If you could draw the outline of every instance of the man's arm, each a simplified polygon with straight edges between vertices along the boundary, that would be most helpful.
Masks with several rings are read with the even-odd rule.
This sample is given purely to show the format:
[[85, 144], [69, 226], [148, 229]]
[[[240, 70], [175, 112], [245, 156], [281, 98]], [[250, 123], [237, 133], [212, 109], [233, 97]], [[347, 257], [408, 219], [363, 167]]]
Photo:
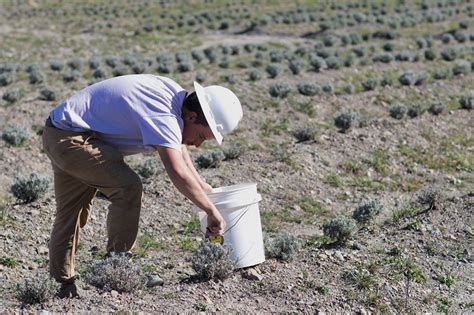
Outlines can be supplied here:
[[183, 158], [183, 154], [177, 150], [166, 147], [158, 147], [158, 151], [159, 153], [165, 168], [171, 180], [180, 192], [193, 202], [193, 203], [208, 214], [208, 227], [210, 230], [211, 235], [220, 235], [224, 233], [225, 222], [217, 209], [209, 199], [203, 189]]
[[205, 192], [209, 193], [212, 192], [212, 187], [208, 184], [202, 178], [197, 171], [190, 157], [190, 155], [185, 145], [182, 145], [182, 155], [185, 162], [191, 172]]

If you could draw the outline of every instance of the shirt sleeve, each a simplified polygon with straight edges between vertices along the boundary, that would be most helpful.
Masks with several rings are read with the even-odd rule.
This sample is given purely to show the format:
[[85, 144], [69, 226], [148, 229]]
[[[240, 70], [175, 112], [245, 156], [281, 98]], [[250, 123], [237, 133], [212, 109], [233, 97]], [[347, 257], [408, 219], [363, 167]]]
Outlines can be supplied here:
[[181, 151], [182, 136], [182, 132], [179, 124], [175, 116], [159, 116], [152, 116], [142, 117], [140, 124], [140, 128], [144, 145], [161, 146], [173, 148]]

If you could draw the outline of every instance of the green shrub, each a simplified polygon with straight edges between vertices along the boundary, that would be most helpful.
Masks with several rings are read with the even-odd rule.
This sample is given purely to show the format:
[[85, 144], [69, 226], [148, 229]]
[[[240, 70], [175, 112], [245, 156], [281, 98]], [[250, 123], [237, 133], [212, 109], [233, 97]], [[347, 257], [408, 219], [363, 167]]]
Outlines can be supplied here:
[[448, 68], [444, 69], [437, 69], [433, 74], [433, 78], [436, 80], [441, 80], [445, 79], [449, 77], [451, 73], [451, 70]]
[[341, 217], [334, 218], [327, 221], [323, 224], [323, 231], [324, 235], [337, 242], [342, 244], [346, 242], [353, 236], [356, 230], [356, 226], [353, 220], [343, 216], [339, 216]]
[[8, 256], [4, 256], [0, 258], [0, 265], [7, 266], [5, 267], [13, 268], [17, 266], [17, 261], [14, 257]]
[[321, 91], [321, 87], [318, 85], [314, 83], [310, 82], [305, 82], [307, 83], [299, 83], [297, 86], [297, 88], [300, 94], [308, 96], [313, 96], [319, 94]]
[[42, 100], [51, 101], [56, 101], [57, 97], [57, 90], [52, 88], [46, 88], [48, 87], [44, 88], [40, 91], [40, 97]]
[[127, 255], [121, 254], [111, 254], [110, 256], [93, 264], [90, 273], [85, 275], [85, 281], [94, 286], [105, 291], [110, 291], [114, 290], [120, 293], [123, 292], [134, 292], [144, 287], [146, 283], [146, 278], [142, 272], [141, 268], [137, 265], [133, 263]]
[[445, 107], [442, 103], [438, 102], [434, 102], [429, 106], [428, 110], [431, 114], [435, 115], [439, 115], [443, 111]]
[[28, 177], [19, 176], [15, 178], [15, 182], [11, 187], [11, 191], [16, 198], [25, 202], [31, 202], [36, 200], [44, 195], [48, 191], [50, 181], [48, 177], [42, 176], [35, 173], [31, 173]]
[[391, 117], [399, 120], [402, 119], [407, 112], [407, 109], [405, 105], [399, 104], [394, 104], [390, 106], [389, 111]]
[[230, 258], [230, 248], [225, 245], [215, 244], [208, 241], [203, 241], [189, 259], [196, 274], [199, 279], [206, 280], [216, 279], [217, 280], [223, 280], [229, 277], [234, 272], [235, 264]]
[[39, 70], [35, 70], [37, 71], [33, 71], [29, 72], [29, 80], [30, 84], [37, 84], [42, 83], [45, 79], [45, 75]]
[[407, 72], [403, 73], [399, 78], [399, 82], [403, 85], [409, 86], [414, 85], [419, 85], [423, 83], [427, 76], [421, 73], [417, 73], [410, 71]]
[[452, 73], [455, 75], [468, 75], [471, 71], [471, 63], [465, 60], [460, 60], [456, 62], [452, 69]]
[[416, 203], [419, 205], [428, 207], [428, 209], [437, 209], [443, 199], [441, 191], [438, 189], [433, 188], [429, 187], [419, 192], [416, 197]]
[[288, 84], [284, 83], [274, 83], [276, 84], [272, 84], [269, 89], [269, 92], [272, 97], [279, 98], [283, 98], [287, 97], [290, 92], [291, 92], [291, 88]]
[[334, 118], [334, 122], [337, 128], [338, 128], [342, 131], [340, 132], [345, 132], [355, 125], [359, 118], [359, 115], [355, 112], [345, 112], [340, 114]]
[[363, 223], [367, 222], [372, 219], [383, 210], [383, 206], [378, 199], [374, 199], [374, 200], [367, 201], [358, 206], [354, 211], [353, 210], [352, 217], [357, 221]]
[[310, 57], [309, 62], [312, 68], [317, 72], [319, 72], [327, 67], [326, 61], [322, 58], [314, 54], [313, 53]]
[[245, 152], [246, 148], [245, 146], [240, 144], [236, 143], [227, 148], [223, 150], [224, 156], [225, 158], [223, 159], [228, 160], [236, 159], [239, 157]]
[[424, 56], [426, 60], [432, 61], [436, 59], [437, 56], [435, 51], [432, 49], [426, 49], [424, 52]]
[[19, 100], [20, 98], [20, 94], [18, 90], [9, 90], [11, 91], [7, 91], [2, 95], [2, 99], [10, 103], [13, 103]]
[[257, 70], [252, 70], [249, 74], [249, 79], [252, 81], [257, 81], [261, 79], [262, 77], [262, 75], [261, 71]]
[[270, 63], [265, 69], [268, 74], [270, 78], [274, 78], [278, 76], [282, 71], [282, 68], [280, 64], [274, 63]]
[[202, 154], [197, 157], [196, 160], [197, 165], [201, 168], [214, 168], [218, 167], [225, 158], [225, 156], [224, 152], [220, 150], [215, 150], [217, 151], [207, 152]]
[[459, 102], [461, 106], [461, 108], [469, 110], [472, 110], [474, 106], [474, 90], [471, 90], [460, 98]]
[[137, 173], [143, 177], [145, 178], [149, 178], [153, 176], [159, 172], [157, 171], [163, 170], [162, 163], [156, 158], [149, 158], [142, 163], [138, 165], [137, 169]]
[[413, 105], [407, 108], [407, 114], [410, 118], [414, 118], [420, 116], [425, 112], [425, 108], [422, 105], [418, 104], [417, 105]]
[[265, 244], [265, 248], [266, 256], [270, 258], [274, 258], [283, 261], [292, 261], [301, 247], [301, 241], [295, 236], [290, 234], [284, 233], [286, 234], [281, 234], [272, 239], [266, 240]]
[[325, 60], [326, 64], [329, 69], [339, 69], [342, 67], [343, 63], [342, 59], [340, 57], [334, 56], [330, 56], [326, 59]]
[[8, 143], [14, 146], [21, 146], [25, 144], [31, 137], [30, 133], [24, 128], [18, 125], [12, 125], [8, 127], [2, 132], [2, 139]]
[[64, 63], [62, 61], [56, 60], [54, 60], [50, 62], [50, 66], [51, 70], [56, 71], [61, 71], [64, 67]]
[[304, 63], [299, 59], [293, 59], [289, 61], [289, 68], [293, 75], [297, 75], [300, 74], [304, 67]]
[[81, 74], [79, 70], [75, 69], [70, 69], [70, 70], [65, 73], [64, 73], [63, 77], [63, 81], [66, 82], [72, 82], [76, 81], [80, 78]]
[[0, 73], [0, 86], [6, 86], [10, 84], [14, 81], [14, 74], [11, 72], [7, 72], [3, 73]]
[[27, 279], [21, 284], [17, 284], [16, 289], [16, 296], [21, 303], [26, 304], [41, 304], [51, 300], [59, 288], [59, 284], [55, 280], [51, 279], [48, 275], [39, 275], [32, 279]]
[[444, 60], [449, 61], [453, 61], [457, 58], [458, 58], [460, 54], [460, 50], [458, 47], [454, 47], [450, 46], [443, 49], [440, 54], [443, 59]]
[[363, 81], [362, 80], [362, 85], [365, 91], [375, 90], [378, 84], [378, 80], [375, 78], [368, 78], [367, 80]]
[[306, 125], [306, 126], [295, 129], [292, 133], [292, 135], [296, 138], [297, 142], [303, 142], [308, 141], [315, 140], [317, 133], [317, 129], [315, 126], [311, 125]]

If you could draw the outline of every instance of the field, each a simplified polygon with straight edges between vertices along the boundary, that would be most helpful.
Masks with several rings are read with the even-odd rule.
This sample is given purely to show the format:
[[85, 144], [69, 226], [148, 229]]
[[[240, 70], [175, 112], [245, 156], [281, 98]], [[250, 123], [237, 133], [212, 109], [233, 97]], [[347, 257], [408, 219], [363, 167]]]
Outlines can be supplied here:
[[[115, 1], [7, 0], [0, 1], [0, 234], [0, 313], [27, 311], [111, 313], [197, 312], [294, 313], [343, 312], [371, 313], [474, 312], [473, 224], [474, 202], [474, 113], [474, 3], [470, 0], [396, 1], [319, 1], [119, 0]], [[254, 277], [249, 277], [249, 271], [236, 271], [224, 281], [192, 281], [194, 272], [188, 259], [202, 241], [196, 207], [175, 190], [156, 154], [127, 156], [125, 161], [143, 177], [144, 192], [139, 235], [132, 262], [148, 273], [158, 273], [165, 285], [125, 293], [98, 289], [83, 280], [92, 265], [105, 254], [107, 199], [95, 197], [90, 221], [83, 229], [75, 263], [81, 296], [74, 299], [52, 298], [38, 304], [25, 304], [17, 297], [19, 283], [41, 281], [48, 271], [48, 243], [55, 210], [51, 164], [42, 149], [41, 135], [46, 117], [53, 108], [76, 91], [104, 79], [132, 73], [151, 73], [170, 77], [192, 92], [193, 81], [227, 86], [239, 96], [245, 113], [238, 129], [226, 138], [221, 147], [212, 141], [190, 151], [202, 176], [214, 187], [255, 181], [262, 199], [259, 204], [265, 243], [291, 234], [300, 246], [288, 261], [269, 255], [264, 263], [252, 270]], [[12, 187], [31, 173], [38, 179], [33, 194], [20, 193]], [[356, 214], [369, 202], [373, 203], [366, 221]], [[336, 218], [348, 224], [337, 228], [327, 225]], [[350, 226], [350, 233], [337, 242], [340, 232]]]

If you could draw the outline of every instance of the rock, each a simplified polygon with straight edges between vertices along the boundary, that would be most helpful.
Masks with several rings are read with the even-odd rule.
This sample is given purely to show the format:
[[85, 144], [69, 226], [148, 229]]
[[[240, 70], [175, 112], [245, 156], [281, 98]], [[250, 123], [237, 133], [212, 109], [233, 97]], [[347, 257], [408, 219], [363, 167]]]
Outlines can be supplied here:
[[147, 276], [147, 281], [146, 286], [149, 287], [161, 286], [164, 284], [164, 280], [158, 275], [156, 274], [152, 274]]
[[47, 315], [50, 313], [46, 310], [41, 310], [39, 313], [39, 315]]
[[242, 270], [241, 273], [242, 277], [249, 280], [256, 281], [260, 281], [264, 278], [263, 277], [255, 268], [247, 268], [249, 269]]
[[49, 251], [48, 247], [44, 246], [39, 246], [37, 249], [37, 253], [41, 255], [46, 255], [50, 252]]
[[345, 259], [340, 251], [336, 251], [333, 255], [335, 258], [342, 262], [345, 260]]
[[119, 291], [114, 290], [110, 291], [110, 295], [115, 298], [116, 297], [120, 294], [117, 292]]

